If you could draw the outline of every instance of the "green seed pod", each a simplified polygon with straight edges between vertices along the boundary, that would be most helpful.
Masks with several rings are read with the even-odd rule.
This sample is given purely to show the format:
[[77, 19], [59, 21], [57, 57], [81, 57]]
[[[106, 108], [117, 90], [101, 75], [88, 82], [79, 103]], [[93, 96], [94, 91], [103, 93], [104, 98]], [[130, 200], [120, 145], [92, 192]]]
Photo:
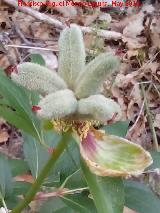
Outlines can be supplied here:
[[37, 111], [37, 114], [40, 118], [45, 119], [59, 119], [69, 115], [75, 112], [77, 107], [77, 101], [72, 91], [67, 89], [65, 90], [57, 91], [57, 92], [49, 94], [40, 101], [38, 105], [41, 109]]
[[75, 90], [76, 97], [81, 98], [90, 97], [88, 96], [93, 95], [99, 93], [103, 82], [104, 82], [108, 74], [109, 75], [118, 65], [118, 58], [110, 54], [102, 53], [104, 54], [102, 54], [98, 56], [92, 61], [87, 65], [83, 73], [79, 76], [77, 80], [77, 84], [76, 91]]
[[12, 80], [16, 82], [17, 84], [22, 86], [30, 90], [33, 90], [41, 93], [42, 94], [48, 94], [54, 92], [58, 90], [65, 89], [67, 88], [67, 86], [63, 79], [60, 78], [55, 71], [52, 71], [47, 68], [35, 63], [26, 62], [17, 66], [18, 73], [13, 72], [11, 75]]
[[107, 98], [102, 95], [95, 95], [88, 97], [89, 98], [79, 100], [77, 112], [80, 114], [85, 115], [89, 115], [87, 116], [91, 117], [96, 120], [104, 122], [108, 120], [112, 119], [113, 116], [116, 115], [115, 119], [118, 120], [120, 119], [121, 115], [121, 111], [120, 107], [116, 102], [111, 99]]
[[66, 81], [70, 89], [74, 89], [76, 80], [78, 75], [84, 70], [85, 62], [85, 50], [84, 46], [82, 33], [79, 27], [74, 24], [73, 23], [70, 27], [63, 30], [60, 36], [59, 43], [59, 47], [60, 51], [59, 56], [59, 68], [58, 72], [62, 78]]

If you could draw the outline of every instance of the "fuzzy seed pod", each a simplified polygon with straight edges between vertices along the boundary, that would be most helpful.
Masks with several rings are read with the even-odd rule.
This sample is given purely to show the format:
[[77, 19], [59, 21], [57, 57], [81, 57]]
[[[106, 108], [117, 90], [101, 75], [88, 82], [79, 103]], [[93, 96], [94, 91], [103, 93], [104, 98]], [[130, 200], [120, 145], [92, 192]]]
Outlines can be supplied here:
[[102, 54], [98, 56], [92, 61], [87, 65], [83, 73], [78, 77], [77, 81], [77, 85], [75, 93], [77, 98], [85, 98], [91, 95], [93, 95], [99, 93], [103, 82], [104, 82], [108, 74], [109, 75], [118, 65], [118, 58], [110, 54], [102, 53], [104, 54]]
[[41, 93], [42, 94], [48, 94], [54, 92], [58, 90], [65, 89], [67, 88], [67, 86], [63, 79], [60, 78], [55, 71], [52, 71], [47, 68], [35, 63], [26, 62], [17, 66], [18, 73], [13, 72], [11, 75], [12, 80], [16, 82], [17, 84], [22, 86], [30, 90], [33, 90]]
[[84, 46], [82, 33], [79, 27], [74, 24], [73, 23], [70, 27], [63, 30], [60, 36], [59, 43], [59, 47], [60, 51], [59, 56], [59, 68], [58, 72], [62, 78], [66, 81], [70, 89], [74, 89], [76, 80], [78, 75], [84, 70], [85, 62], [85, 48]]
[[63, 90], [55, 92], [48, 95], [40, 101], [38, 105], [41, 109], [37, 111], [37, 114], [40, 118], [45, 119], [59, 119], [69, 115], [75, 112], [77, 107], [77, 101], [72, 91], [67, 89], [65, 90]]
[[116, 115], [115, 119], [118, 120], [120, 119], [121, 115], [121, 111], [120, 107], [116, 102], [111, 99], [107, 98], [102, 95], [93, 95], [88, 98], [79, 100], [78, 104], [78, 108], [77, 110], [79, 114], [81, 114], [91, 116], [93, 117], [93, 119], [104, 122], [111, 119], [114, 115], [115, 113]]

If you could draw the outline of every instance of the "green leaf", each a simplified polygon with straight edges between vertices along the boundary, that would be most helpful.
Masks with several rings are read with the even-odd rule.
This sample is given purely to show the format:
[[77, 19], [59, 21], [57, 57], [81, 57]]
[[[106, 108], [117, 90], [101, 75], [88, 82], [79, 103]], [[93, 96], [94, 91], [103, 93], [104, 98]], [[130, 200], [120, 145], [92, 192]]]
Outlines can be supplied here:
[[78, 188], [88, 187], [87, 186], [87, 184], [82, 171], [83, 170], [79, 169], [78, 170], [74, 172], [74, 173], [67, 177], [66, 181], [65, 182], [65, 188], [73, 189]]
[[[47, 148], [48, 147], [45, 147], [41, 144], [36, 141], [33, 137], [25, 133], [22, 134], [24, 139], [23, 149], [25, 157], [26, 160], [30, 168], [31, 172], [34, 177], [37, 177], [39, 173], [46, 163], [48, 161], [49, 155]], [[53, 145], [57, 142], [58, 142], [60, 137], [58, 137], [58, 135], [53, 132], [52, 135]], [[57, 182], [58, 180], [59, 182], [59, 175], [57, 174], [56, 176], [56, 174], [52, 176], [52, 179]], [[48, 141], [47, 141], [48, 143], [50, 142]], [[48, 145], [47, 143], [46, 146]]]
[[79, 150], [76, 144], [74, 143], [76, 142], [71, 141], [68, 146], [66, 150], [65, 150], [60, 158], [57, 163], [57, 166], [55, 167], [55, 171], [60, 172], [61, 176], [61, 181], [62, 183], [65, 179], [67, 177], [77, 170], [77, 168], [78, 170], [80, 166], [79, 157]]
[[65, 203], [73, 209], [74, 209], [80, 213], [97, 213], [97, 211], [93, 202], [93, 200], [88, 197], [89, 193], [88, 192], [86, 193], [87, 192], [83, 192], [79, 194], [69, 195], [65, 196], [61, 198], [64, 202]]
[[124, 181], [125, 189], [125, 205], [130, 208], [138, 212], [139, 213], [158, 213], [160, 210], [160, 198], [159, 200], [156, 196], [145, 184], [139, 183], [135, 181], [130, 181], [126, 180]]
[[81, 163], [82, 169], [87, 182], [94, 200], [96, 206], [98, 211], [98, 213], [121, 213], [123, 212], [124, 200], [124, 190], [123, 183], [121, 178], [117, 178], [103, 177], [97, 176], [92, 174], [89, 170], [85, 163], [84, 163], [82, 159]]
[[8, 208], [11, 209], [13, 209], [19, 202], [20, 201], [18, 197], [16, 196], [20, 195], [24, 195], [28, 190], [31, 186], [31, 183], [25, 182], [21, 182], [21, 181], [19, 182], [13, 182], [13, 191], [5, 200], [6, 203]]
[[125, 137], [125, 135], [126, 135], [129, 123], [129, 121], [121, 121], [117, 122], [113, 124], [104, 126], [102, 129], [104, 129], [107, 134], [116, 135], [120, 137]]
[[88, 190], [85, 192], [79, 193], [71, 195], [67, 195], [63, 197], [61, 197], [61, 198], [66, 205], [77, 211], [79, 212], [77, 213], [97, 213], [97, 210], [92, 199], [88, 197], [89, 195]]
[[0, 73], [3, 73], [4, 71], [4, 69], [2, 68], [0, 68]]
[[[79, 212], [86, 213], [84, 212], [89, 213], [89, 212], [94, 213], [96, 212], [97, 213], [97, 211], [93, 202], [93, 200], [88, 197], [89, 195], [88, 189], [84, 191], [80, 193], [79, 194], [78, 189], [77, 192], [78, 193], [74, 193], [71, 195], [67, 195], [61, 198], [65, 204], [69, 206]], [[66, 178], [65, 183], [64, 185], [63, 183], [63, 187], [72, 190], [73, 188], [73, 190], [77, 189], [87, 187], [87, 184], [85, 180], [82, 172], [81, 169], [79, 169], [72, 174]]]
[[42, 147], [42, 145], [37, 142], [33, 137], [27, 134], [23, 133], [24, 142], [23, 147], [24, 155], [27, 162], [31, 171], [32, 175], [35, 177], [37, 177], [41, 169], [44, 165], [48, 159], [48, 155], [46, 150]]
[[[23, 133], [24, 141], [23, 147], [25, 158], [30, 168], [31, 172], [34, 177], [36, 177], [48, 159], [50, 154], [48, 152], [47, 148], [51, 147], [52, 149], [56, 146], [59, 141], [61, 137], [60, 135], [52, 131], [47, 131], [49, 132], [44, 132], [44, 141], [46, 145], [47, 146], [44, 146], [40, 144], [31, 136], [27, 134]], [[60, 158], [58, 160], [56, 164], [54, 169], [51, 169], [50, 173], [44, 184], [48, 186], [60, 186], [67, 177], [76, 171], [80, 167], [79, 164], [79, 150], [75, 142], [73, 140], [62, 154]]]
[[41, 203], [41, 206], [39, 210], [39, 213], [45, 213], [43, 212], [48, 213], [74, 213], [74, 211], [70, 208], [66, 206], [60, 198], [56, 197], [54, 198], [48, 199], [48, 200]]
[[40, 123], [36, 116], [33, 113], [31, 109], [30, 101], [28, 95], [28, 94], [23, 88], [19, 87], [14, 83], [7, 77], [0, 74], [0, 96], [3, 98], [0, 98], [0, 115], [6, 119], [9, 122], [19, 128], [29, 133], [35, 137], [40, 141], [41, 141], [40, 128]]
[[13, 177], [21, 174], [26, 173], [29, 171], [29, 168], [27, 164], [24, 160], [18, 159], [11, 159], [9, 160], [8, 161], [8, 162], [10, 166], [12, 174]]
[[32, 184], [27, 182], [21, 181], [17, 181], [13, 183], [13, 194], [17, 196], [18, 195], [22, 195], [26, 194], [26, 191], [30, 188]]
[[18, 204], [19, 200], [15, 195], [14, 197], [12, 193], [11, 196], [7, 197], [5, 200], [6, 206], [7, 204], [8, 209], [12, 209]]
[[10, 167], [7, 160], [5, 159], [4, 155], [0, 154], [0, 193], [1, 193], [3, 197], [7, 196], [12, 193], [12, 179]]
[[45, 61], [41, 55], [39, 54], [32, 54], [28, 57], [30, 57], [32, 63], [35, 63], [45, 66]]
[[34, 131], [32, 126], [29, 124], [28, 123], [24, 118], [20, 117], [18, 113], [9, 108], [5, 108], [4, 106], [0, 106], [0, 115], [11, 124], [18, 128], [23, 130], [29, 133], [34, 135], [35, 133], [35, 131]]
[[153, 159], [153, 164], [147, 169], [153, 169], [160, 168], [160, 152], [155, 151], [151, 151], [150, 153]]

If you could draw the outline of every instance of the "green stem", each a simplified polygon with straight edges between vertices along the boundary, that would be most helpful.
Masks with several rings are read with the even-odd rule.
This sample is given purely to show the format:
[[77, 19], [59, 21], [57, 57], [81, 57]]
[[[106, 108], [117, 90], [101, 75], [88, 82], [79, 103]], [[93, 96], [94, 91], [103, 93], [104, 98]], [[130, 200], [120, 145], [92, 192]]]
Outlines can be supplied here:
[[36, 193], [39, 189], [44, 180], [47, 176], [52, 167], [54, 166], [57, 160], [63, 152], [67, 145], [67, 141], [68, 141], [70, 136], [69, 133], [65, 133], [65, 135], [64, 133], [61, 141], [60, 141], [55, 149], [55, 150], [51, 155], [48, 161], [38, 176], [34, 183], [26, 194], [23, 201], [18, 204], [12, 211], [11, 213], [20, 213], [24, 208], [28, 206], [28, 205], [33, 199], [36, 194]]

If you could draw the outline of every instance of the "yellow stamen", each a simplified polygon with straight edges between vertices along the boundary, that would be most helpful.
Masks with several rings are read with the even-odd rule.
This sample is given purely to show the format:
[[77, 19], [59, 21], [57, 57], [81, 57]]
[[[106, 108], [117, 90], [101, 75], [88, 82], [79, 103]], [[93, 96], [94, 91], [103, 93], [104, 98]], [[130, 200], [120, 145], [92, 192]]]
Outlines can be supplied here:
[[57, 119], [53, 119], [55, 120], [51, 120], [51, 122], [53, 125], [54, 130], [58, 132], [66, 132], [70, 130], [78, 134], [81, 140], [86, 137], [88, 132], [91, 128], [93, 125], [97, 125], [97, 121], [91, 120], [90, 121], [84, 120], [83, 121], [79, 120], [69, 120]]

